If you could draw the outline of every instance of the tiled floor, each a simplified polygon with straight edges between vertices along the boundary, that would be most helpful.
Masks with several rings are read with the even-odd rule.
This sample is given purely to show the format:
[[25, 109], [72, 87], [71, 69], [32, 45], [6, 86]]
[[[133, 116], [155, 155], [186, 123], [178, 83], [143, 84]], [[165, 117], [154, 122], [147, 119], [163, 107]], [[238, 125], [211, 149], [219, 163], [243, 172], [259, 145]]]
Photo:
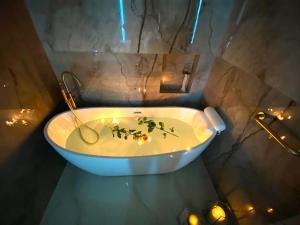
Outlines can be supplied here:
[[186, 167], [176, 172], [164, 175], [133, 176], [117, 177], [103, 177], [90, 174], [79, 169], [70, 164], [67, 165], [53, 194], [43, 218], [41, 225], [117, 225], [122, 224], [135, 225], [174, 225], [178, 224], [178, 216], [186, 207], [196, 211], [203, 209], [211, 202], [217, 200], [217, 196], [205, 167], [200, 157]]

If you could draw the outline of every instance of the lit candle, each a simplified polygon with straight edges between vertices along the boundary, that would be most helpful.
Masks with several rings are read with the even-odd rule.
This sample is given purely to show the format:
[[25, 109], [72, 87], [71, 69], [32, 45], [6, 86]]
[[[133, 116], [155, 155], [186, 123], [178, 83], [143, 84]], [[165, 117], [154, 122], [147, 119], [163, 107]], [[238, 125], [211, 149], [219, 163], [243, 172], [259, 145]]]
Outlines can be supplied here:
[[267, 212], [270, 214], [272, 214], [274, 211], [274, 209], [272, 208], [267, 208]]
[[247, 208], [247, 212], [248, 210], [249, 214], [254, 214], [255, 213], [255, 209], [252, 205], [248, 205]]
[[277, 117], [279, 120], [284, 120], [284, 116], [283, 118], [282, 114], [278, 114]]
[[216, 223], [224, 221], [226, 219], [226, 215], [224, 210], [221, 206], [217, 205], [214, 205], [211, 209], [210, 213], [208, 218], [211, 223]]
[[201, 225], [200, 220], [198, 216], [194, 214], [190, 214], [188, 217], [188, 224], [191, 225], [200, 225], [200, 223]]
[[285, 137], [284, 135], [280, 137], [283, 141], [284, 140], [286, 139], [286, 135]]

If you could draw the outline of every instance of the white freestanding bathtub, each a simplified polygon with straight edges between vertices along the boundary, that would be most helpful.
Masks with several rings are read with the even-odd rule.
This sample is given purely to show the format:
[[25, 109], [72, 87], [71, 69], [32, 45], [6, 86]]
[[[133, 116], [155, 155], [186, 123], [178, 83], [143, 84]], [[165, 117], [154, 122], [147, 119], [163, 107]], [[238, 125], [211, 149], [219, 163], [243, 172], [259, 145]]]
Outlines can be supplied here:
[[44, 129], [44, 134], [46, 139], [54, 149], [68, 161], [81, 169], [97, 175], [108, 176], [138, 175], [149, 174], [160, 174], [175, 171], [185, 166], [199, 156], [214, 138], [216, 134], [224, 130], [225, 126], [223, 121], [212, 107], [207, 107], [203, 112], [195, 109], [180, 107], [165, 107], [137, 108], [133, 107], [127, 108], [114, 108], [98, 107], [96, 108], [84, 108], [75, 110], [77, 114], [84, 123], [89, 121], [112, 117], [136, 117], [137, 115], [145, 117], [165, 117], [178, 119], [192, 126], [194, 133], [199, 138], [199, 144], [195, 146], [191, 146], [187, 149], [173, 150], [171, 144], [169, 149], [166, 149], [159, 153], [150, 155], [146, 152], [138, 155], [127, 155], [122, 152], [118, 155], [111, 156], [99, 154], [89, 154], [82, 152], [77, 152], [66, 148], [66, 141], [70, 134], [76, 127], [74, 123], [73, 114], [69, 111], [59, 114], [52, 118], [46, 125]]

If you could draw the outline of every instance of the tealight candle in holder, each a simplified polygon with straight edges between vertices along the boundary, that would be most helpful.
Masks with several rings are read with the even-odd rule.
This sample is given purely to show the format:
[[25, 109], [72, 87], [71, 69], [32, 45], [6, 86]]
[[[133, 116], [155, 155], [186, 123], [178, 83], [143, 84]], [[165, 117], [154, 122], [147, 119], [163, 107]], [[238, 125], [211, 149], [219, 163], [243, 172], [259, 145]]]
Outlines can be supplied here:
[[201, 223], [202, 219], [200, 215], [197, 213], [193, 212], [186, 208], [186, 210], [185, 208], [181, 214], [180, 213], [179, 220], [179, 224], [182, 225], [200, 225], [204, 223]]
[[200, 225], [201, 223], [199, 217], [195, 214], [190, 214], [188, 217], [188, 225]]
[[223, 207], [219, 203], [215, 203], [211, 208], [207, 216], [207, 219], [210, 224], [226, 224], [227, 222], [227, 216]]

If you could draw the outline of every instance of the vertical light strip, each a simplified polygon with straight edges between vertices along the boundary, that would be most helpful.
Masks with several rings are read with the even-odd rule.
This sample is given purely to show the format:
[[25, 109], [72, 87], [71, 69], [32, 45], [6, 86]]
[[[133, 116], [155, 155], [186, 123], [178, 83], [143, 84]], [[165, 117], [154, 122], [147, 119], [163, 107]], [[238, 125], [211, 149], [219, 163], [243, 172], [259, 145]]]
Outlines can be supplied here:
[[199, 18], [200, 11], [202, 4], [202, 0], [199, 0], [199, 4], [198, 5], [196, 18], [195, 23], [193, 29], [192, 37], [190, 43], [193, 44], [195, 37], [196, 32]]
[[248, 0], [244, 0], [243, 4], [240, 11], [238, 16], [236, 20], [236, 25], [239, 25], [240, 22], [244, 13]]
[[126, 32], [124, 27], [125, 25], [124, 10], [123, 4], [123, 0], [119, 0], [120, 13], [121, 33], [122, 42], [125, 42], [126, 40]]

